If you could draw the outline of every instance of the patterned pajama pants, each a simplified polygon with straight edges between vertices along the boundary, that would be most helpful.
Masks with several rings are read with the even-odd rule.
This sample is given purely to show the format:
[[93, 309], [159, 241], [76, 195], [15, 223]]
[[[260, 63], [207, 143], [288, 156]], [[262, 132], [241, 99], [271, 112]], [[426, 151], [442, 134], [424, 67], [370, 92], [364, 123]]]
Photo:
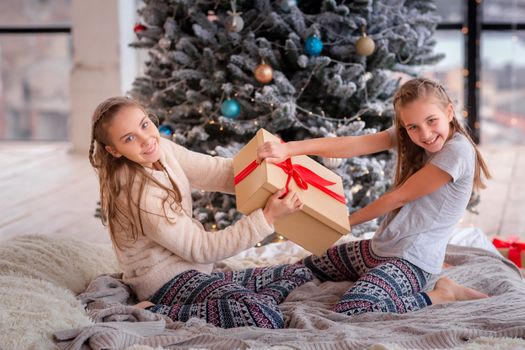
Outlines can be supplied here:
[[176, 276], [157, 291], [149, 300], [156, 305], [147, 308], [147, 310], [167, 316], [176, 321], [186, 321], [192, 317], [202, 318], [208, 322], [223, 328], [229, 328], [247, 326], [254, 326], [264, 328], [284, 328], [284, 322], [283, 315], [278, 306], [288, 295], [295, 288], [313, 279], [312, 273], [307, 268], [298, 264], [258, 268], [253, 268], [245, 270], [206, 274], [193, 270], [186, 271]]
[[314, 275], [322, 281], [356, 281], [335, 306], [333, 310], [337, 312], [352, 315], [377, 311], [381, 312], [404, 313], [421, 309], [432, 304], [427, 294], [421, 291], [425, 286], [431, 274], [427, 273], [404, 259], [388, 257], [379, 257], [371, 251], [369, 239], [347, 243], [329, 248], [326, 253], [319, 257], [310, 255], [301, 262], [311, 270]]

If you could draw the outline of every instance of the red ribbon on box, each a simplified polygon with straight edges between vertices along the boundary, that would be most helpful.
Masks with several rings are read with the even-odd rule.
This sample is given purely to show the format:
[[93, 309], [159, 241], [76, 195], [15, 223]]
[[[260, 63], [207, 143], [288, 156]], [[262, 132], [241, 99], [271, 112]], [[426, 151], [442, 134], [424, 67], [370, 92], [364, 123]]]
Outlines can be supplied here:
[[[292, 177], [299, 187], [303, 189], [307, 189], [309, 184], [310, 184], [344, 204], [346, 203], [346, 198], [338, 193], [334, 192], [326, 187], [335, 184], [335, 183], [323, 178], [304, 166], [297, 164], [292, 164], [290, 157], [288, 159], [280, 163], [272, 163], [282, 169], [287, 174], [286, 187], [286, 194], [289, 190], [288, 187]], [[239, 183], [253, 171], [259, 165], [255, 160], [234, 177], [234, 182], [236, 186]]]
[[519, 242], [517, 236], [509, 236], [507, 241], [501, 240], [497, 238], [493, 238], [493, 245], [497, 248], [508, 248], [509, 250], [508, 255], [508, 259], [515, 263], [518, 267], [522, 267], [521, 258], [521, 252], [525, 250], [525, 242]]

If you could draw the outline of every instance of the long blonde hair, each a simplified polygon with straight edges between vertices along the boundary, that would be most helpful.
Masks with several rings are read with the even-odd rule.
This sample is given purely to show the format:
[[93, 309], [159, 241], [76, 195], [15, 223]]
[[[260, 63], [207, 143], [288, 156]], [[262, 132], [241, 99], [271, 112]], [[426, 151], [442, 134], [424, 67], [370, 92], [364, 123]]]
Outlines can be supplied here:
[[433, 98], [435, 102], [444, 112], [451, 106], [453, 115], [450, 125], [452, 135], [457, 132], [465, 136], [472, 145], [475, 151], [476, 157], [473, 184], [473, 190], [476, 191], [486, 187], [481, 177], [481, 171], [486, 179], [490, 179], [491, 177], [489, 170], [480, 152], [466, 130], [457, 119], [453, 108], [453, 104], [449, 96], [442, 85], [432, 80], [425, 78], [415, 78], [404, 83], [396, 93], [393, 98], [393, 102], [395, 113], [394, 125], [396, 130], [398, 155], [393, 189], [400, 187], [408, 178], [424, 166], [425, 156], [425, 150], [413, 143], [404, 127], [400, 118], [400, 109], [410, 103], [421, 98]]
[[[174, 181], [170, 178], [173, 188], [168, 188], [146, 172], [143, 166], [123, 157], [115, 157], [106, 150], [105, 146], [113, 146], [107, 132], [107, 127], [117, 113], [125, 107], [135, 107], [140, 109], [147, 115], [145, 108], [136, 101], [126, 97], [111, 97], [99, 104], [95, 110], [92, 117], [91, 141], [89, 152], [89, 161], [99, 176], [102, 221], [104, 225], [108, 225], [112, 241], [118, 246], [120, 241], [129, 240], [136, 241], [139, 236], [144, 234], [142, 213], [146, 211], [140, 207], [141, 201], [145, 186], [150, 181], [164, 190], [167, 194], [162, 203], [163, 209], [168, 199], [170, 207], [179, 207], [181, 200], [181, 193]], [[132, 187], [138, 185], [138, 197], [133, 197]], [[116, 237], [116, 231], [125, 233], [125, 237]], [[156, 122], [154, 116], [149, 115], [150, 119]]]

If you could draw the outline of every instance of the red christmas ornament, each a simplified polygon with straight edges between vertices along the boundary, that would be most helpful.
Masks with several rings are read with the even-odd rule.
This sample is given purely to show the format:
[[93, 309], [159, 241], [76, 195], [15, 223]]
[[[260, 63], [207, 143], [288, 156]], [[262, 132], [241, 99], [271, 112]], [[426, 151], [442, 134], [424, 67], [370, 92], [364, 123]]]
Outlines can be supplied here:
[[139, 33], [147, 29], [147, 27], [142, 24], [138, 23], [134, 26], [134, 28], [133, 29], [135, 33]]
[[208, 10], [207, 15], [208, 20], [211, 22], [218, 21], [219, 19], [219, 18], [215, 13], [214, 11], [210, 10]]

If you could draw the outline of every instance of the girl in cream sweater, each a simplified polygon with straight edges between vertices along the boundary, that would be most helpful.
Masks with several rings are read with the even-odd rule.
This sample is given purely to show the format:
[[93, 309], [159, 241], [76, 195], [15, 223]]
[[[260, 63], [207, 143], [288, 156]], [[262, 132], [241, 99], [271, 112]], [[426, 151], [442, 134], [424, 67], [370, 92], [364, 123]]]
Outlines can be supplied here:
[[192, 206], [191, 189], [198, 189], [234, 193], [232, 160], [195, 153], [159, 136], [158, 129], [144, 108], [134, 100], [124, 97], [114, 97], [102, 102], [95, 110], [92, 121], [92, 137], [89, 158], [99, 177], [103, 218], [107, 224], [123, 275], [123, 281], [132, 288], [141, 302], [137, 306], [169, 316], [172, 320], [185, 321], [192, 317], [202, 318], [219, 327], [257, 326], [267, 328], [280, 328], [284, 326], [283, 316], [278, 306], [292, 290], [313, 278], [310, 270], [300, 264], [250, 269], [225, 273], [212, 273], [213, 264], [253, 246], [274, 231], [273, 223], [279, 218], [300, 209], [302, 204], [296, 193], [292, 192], [281, 198], [282, 190], [271, 196], [263, 209], [256, 210], [225, 229], [213, 232], [206, 231], [198, 220], [192, 219]]

